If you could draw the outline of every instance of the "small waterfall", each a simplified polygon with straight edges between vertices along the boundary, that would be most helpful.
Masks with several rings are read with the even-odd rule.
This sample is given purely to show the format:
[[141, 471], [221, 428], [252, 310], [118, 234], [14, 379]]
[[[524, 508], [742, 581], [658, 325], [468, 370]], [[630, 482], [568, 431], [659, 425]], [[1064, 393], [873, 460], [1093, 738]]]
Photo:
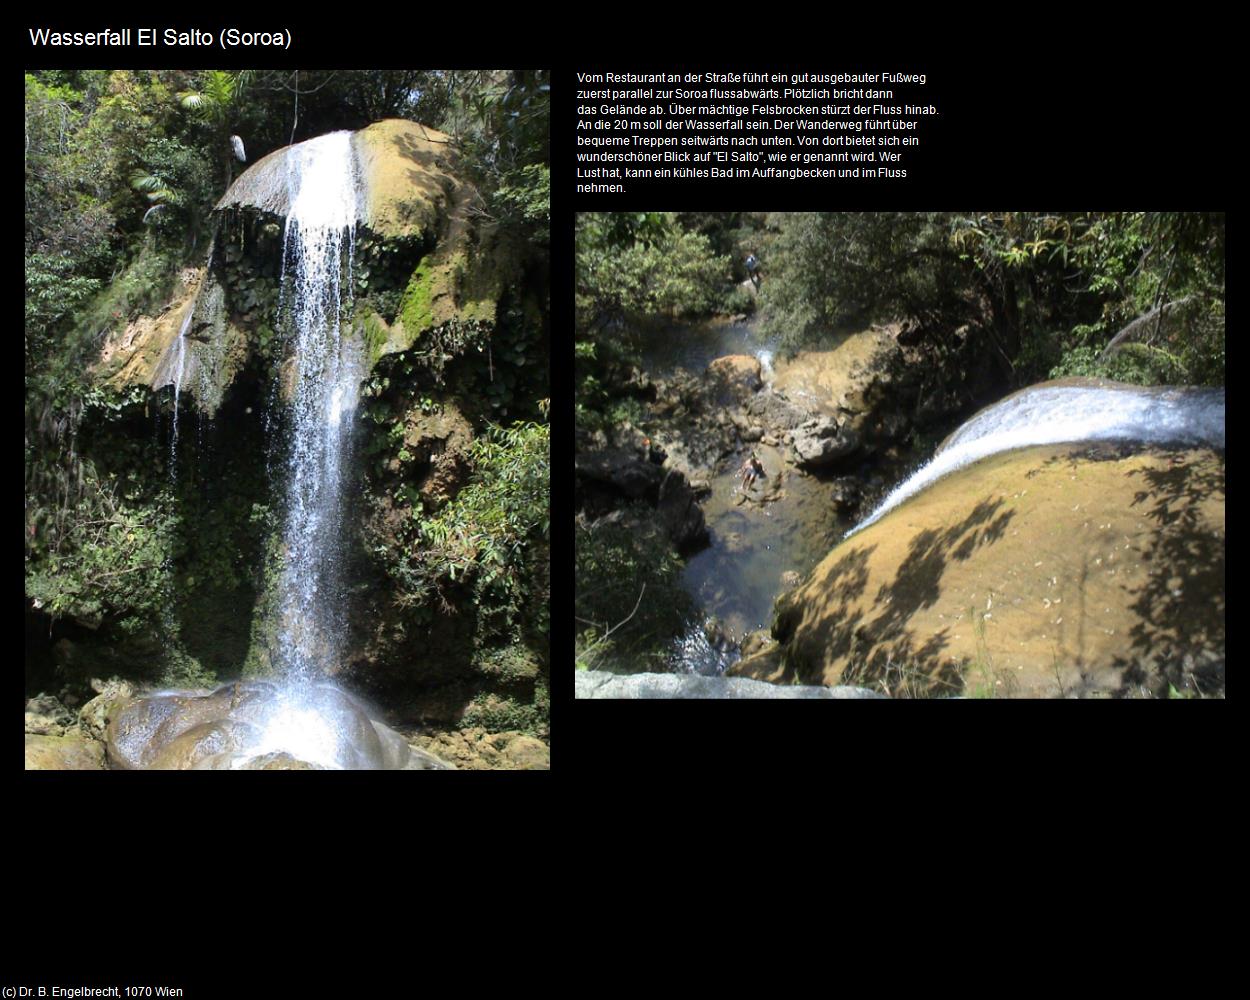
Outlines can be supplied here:
[[930, 461], [888, 495], [879, 507], [847, 535], [854, 534], [943, 476], [993, 454], [1038, 445], [1099, 441], [1130, 441], [1144, 444], [1225, 447], [1225, 393], [1223, 389], [1149, 388], [1121, 386], [1044, 385], [1020, 391], [974, 415], [943, 443]]
[[291, 147], [289, 163], [290, 208], [285, 231], [282, 282], [291, 284], [281, 307], [288, 313], [290, 330], [288, 441], [285, 463], [284, 567], [279, 590], [280, 617], [279, 668], [290, 677], [307, 678], [323, 673], [325, 665], [335, 662], [345, 626], [346, 608], [338, 579], [346, 529], [342, 514], [344, 476], [350, 444], [351, 417], [356, 407], [363, 366], [360, 345], [342, 332], [341, 315], [350, 305], [355, 227], [359, 214], [356, 168], [349, 132], [337, 132]]
[[186, 310], [174, 347], [173, 373], [172, 377], [175, 393], [170, 442], [170, 457], [169, 470], [171, 481], [176, 483], [177, 475], [177, 452], [179, 420], [179, 408], [180, 390], [185, 370], [186, 356], [186, 334], [190, 326], [195, 307], [195, 299], [192, 299]]
[[722, 676], [729, 667], [741, 657], [737, 646], [724, 641], [712, 643], [701, 626], [693, 625], [673, 644], [670, 659], [676, 672], [709, 676]]

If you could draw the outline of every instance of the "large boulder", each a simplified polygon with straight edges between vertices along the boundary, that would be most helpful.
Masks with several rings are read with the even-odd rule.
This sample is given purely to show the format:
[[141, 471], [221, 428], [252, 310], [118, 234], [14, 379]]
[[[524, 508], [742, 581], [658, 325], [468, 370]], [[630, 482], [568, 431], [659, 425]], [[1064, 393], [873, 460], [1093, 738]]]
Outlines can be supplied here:
[[838, 339], [835, 346], [826, 350], [805, 350], [793, 357], [778, 360], [772, 386], [792, 399], [818, 404], [828, 413], [854, 412], [861, 408], [863, 395], [873, 383], [889, 376], [892, 360], [899, 356], [900, 350], [893, 335], [893, 328], [886, 327], [851, 333]]
[[204, 759], [215, 755], [225, 757], [242, 750], [258, 739], [259, 735], [253, 726], [226, 718], [198, 724], [183, 732], [159, 748], [146, 765], [146, 769], [159, 770], [176, 770], [195, 769]]
[[[408, 120], [391, 119], [380, 121], [351, 135], [358, 180], [357, 221], [385, 237], [422, 237], [435, 235], [454, 203], [461, 183], [458, 179], [449, 135]], [[286, 218], [290, 210], [292, 190], [289, 179], [305, 142], [279, 148], [257, 161], [235, 180], [215, 209], [248, 208]]]
[[604, 450], [585, 453], [579, 452], [575, 460], [576, 473], [582, 479], [608, 487], [629, 499], [657, 499], [660, 486], [665, 477], [665, 471], [634, 449], [610, 448]]
[[130, 701], [110, 724], [107, 732], [109, 760], [120, 769], [433, 769], [450, 766], [428, 754], [414, 754], [402, 736], [371, 715], [368, 707], [344, 690], [328, 682], [280, 685], [262, 681], [248, 681], [224, 686], [212, 692], [163, 692]]
[[798, 463], [808, 467], [825, 467], [855, 453], [859, 449], [860, 441], [858, 434], [846, 424], [840, 424], [834, 417], [822, 416], [805, 422], [793, 430], [793, 448]]
[[657, 511], [673, 543], [679, 550], [688, 551], [706, 543], [709, 537], [702, 510], [696, 500], [694, 492], [685, 475], [677, 469], [669, 469], [664, 476], [658, 491]]
[[729, 355], [714, 360], [708, 365], [707, 374], [714, 387], [725, 395], [744, 402], [762, 387], [762, 365], [758, 358], [750, 355]]
[[884, 684], [897, 693], [1041, 696], [1223, 693], [1224, 687], [1225, 490], [1223, 453], [1202, 449], [1134, 451], [1126, 445], [1042, 446], [995, 455], [946, 476], [836, 546], [798, 588], [779, 598], [773, 632], [781, 644], [781, 656], [745, 666], [750, 676], [777, 682]]

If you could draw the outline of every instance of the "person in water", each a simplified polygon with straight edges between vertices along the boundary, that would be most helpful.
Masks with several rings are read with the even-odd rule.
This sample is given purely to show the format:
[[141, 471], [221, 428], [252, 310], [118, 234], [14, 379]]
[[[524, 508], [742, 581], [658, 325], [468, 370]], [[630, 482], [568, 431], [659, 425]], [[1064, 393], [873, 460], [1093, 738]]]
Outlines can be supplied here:
[[758, 259], [754, 254], [748, 254], [745, 260], [745, 264], [748, 276], [755, 288], [758, 290], [760, 285], [760, 267]]
[[752, 453], [742, 467], [742, 492], [749, 492], [755, 481], [764, 479], [766, 474], [764, 469], [756, 454]]

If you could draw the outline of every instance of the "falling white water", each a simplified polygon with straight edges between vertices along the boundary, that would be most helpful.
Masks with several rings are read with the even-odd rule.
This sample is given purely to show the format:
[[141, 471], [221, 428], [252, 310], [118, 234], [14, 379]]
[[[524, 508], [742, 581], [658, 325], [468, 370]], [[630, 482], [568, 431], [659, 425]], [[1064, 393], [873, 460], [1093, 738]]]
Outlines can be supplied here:
[[169, 469], [171, 480], [177, 480], [177, 454], [180, 388], [184, 373], [186, 358], [186, 335], [194, 312], [195, 302], [194, 298], [186, 310], [175, 345], [175, 355], [173, 380], [175, 394], [170, 445], [170, 458]]
[[280, 585], [279, 668], [289, 676], [305, 678], [321, 674], [337, 655], [345, 625], [346, 606], [338, 577], [345, 529], [342, 515], [344, 472], [362, 371], [360, 345], [343, 333], [341, 315], [350, 304], [355, 226], [359, 215], [358, 188], [350, 131], [329, 134], [291, 147], [288, 158], [290, 206], [286, 224], [283, 264], [284, 303], [289, 315], [293, 372], [288, 420], [290, 428], [285, 475], [284, 569]]
[[1223, 389], [1166, 389], [1057, 385], [1025, 389], [979, 412], [948, 438], [930, 461], [887, 496], [878, 508], [847, 535], [867, 527], [893, 508], [947, 474], [993, 454], [1038, 445], [1093, 441], [1132, 441], [1146, 444], [1225, 447], [1225, 394]]

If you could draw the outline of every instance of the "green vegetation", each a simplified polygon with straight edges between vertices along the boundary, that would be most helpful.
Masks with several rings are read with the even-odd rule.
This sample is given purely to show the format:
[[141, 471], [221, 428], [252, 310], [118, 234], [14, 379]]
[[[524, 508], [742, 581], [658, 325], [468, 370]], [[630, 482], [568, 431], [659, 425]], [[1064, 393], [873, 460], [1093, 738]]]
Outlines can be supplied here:
[[795, 349], [840, 328], [875, 321], [908, 320], [920, 327], [922, 342], [939, 343], [964, 326], [1012, 387], [1070, 374], [1096, 375], [1141, 383], [1224, 384], [1224, 218], [1223, 213], [831, 213], [770, 216], [765, 255], [768, 277], [760, 292], [766, 327]]
[[[290, 142], [391, 117], [412, 119], [448, 133], [460, 176], [481, 196], [467, 201], [466, 240], [441, 257], [431, 235], [391, 240], [361, 230], [352, 293], [375, 373], [364, 387], [358, 457], [369, 466], [369, 482], [353, 514], [386, 526], [352, 553], [352, 599], [388, 617], [364, 658], [384, 681], [425, 682], [406, 643], [437, 619], [466, 623], [461, 665], [466, 724], [504, 724], [546, 736], [549, 605], [549, 258], [549, 82], [544, 71], [39, 71], [25, 75], [26, 608], [29, 622], [53, 644], [71, 634], [76, 657], [146, 681], [193, 685], [267, 669], [273, 580], [281, 565], [281, 506], [267, 473], [281, 449], [267, 455], [260, 413], [280, 398], [270, 377], [288, 343], [277, 313], [282, 221], [211, 210], [242, 165], [235, 158], [230, 136], [241, 136], [250, 164]], [[211, 245], [226, 310], [195, 331], [214, 346], [199, 351], [196, 390], [182, 386], [177, 468], [170, 461], [171, 391], [113, 387], [100, 348], [143, 330], [188, 288]], [[455, 454], [440, 464], [442, 439], [405, 438], [410, 413], [432, 421], [454, 411]], [[219, 380], [213, 365], [238, 373], [211, 419], [192, 410]], [[399, 316], [420, 335], [407, 351], [389, 335]], [[370, 620], [355, 638], [368, 645]]]
[[517, 731], [539, 738], [547, 738], [549, 734], [549, 718], [550, 696], [546, 679], [542, 678], [537, 682], [532, 696], [520, 697], [497, 693], [482, 694], [474, 698], [466, 708], [460, 724], [466, 727], [479, 726], [492, 732]]
[[576, 571], [577, 665], [579, 669], [610, 667], [631, 672], [665, 669], [666, 644], [683, 630], [695, 607], [680, 582], [682, 565], [664, 533], [647, 529], [654, 513], [641, 507], [633, 512], [633, 523], [578, 524], [576, 532]]
[[730, 292], [731, 269], [728, 257], [717, 255], [708, 236], [685, 228], [673, 213], [582, 213], [576, 220], [576, 324], [575, 347], [577, 416], [579, 428], [590, 430], [614, 426], [625, 418], [622, 409], [630, 369], [638, 362], [637, 349], [629, 333], [630, 326], [659, 318], [692, 317], [711, 314], [721, 308]]
[[50, 616], [71, 617], [85, 624], [98, 626], [106, 615], [120, 611], [157, 614], [166, 596], [169, 582], [167, 568], [173, 545], [173, 520], [158, 497], [145, 504], [132, 472], [119, 481], [114, 473], [101, 481], [90, 462], [84, 464], [80, 499], [70, 513], [40, 508], [28, 509], [27, 597]]
[[579, 334], [613, 320], [646, 316], [693, 316], [710, 312], [729, 277], [729, 261], [715, 254], [706, 236], [685, 230], [670, 213], [632, 213], [606, 214], [582, 213], [576, 221], [576, 308]]
[[412, 553], [432, 580], [446, 579], [452, 581], [472, 575], [476, 602], [503, 607], [507, 626], [518, 624], [524, 619], [550, 620], [544, 594], [531, 593], [531, 552], [535, 541], [545, 546], [550, 534], [549, 507], [549, 428], [546, 424], [521, 423], [506, 427], [490, 425], [486, 434], [473, 442], [469, 454], [475, 471], [471, 480], [438, 515], [419, 524], [420, 547]]
[[[630, 330], [657, 319], [690, 318], [727, 310], [735, 290], [727, 223], [718, 217], [656, 213], [586, 213], [578, 216], [576, 226], [576, 322], [575, 343], [576, 415], [579, 434], [607, 431], [643, 420], [643, 406], [629, 383], [639, 355]], [[577, 617], [578, 621], [577, 657], [580, 668], [609, 664], [623, 670], [662, 669], [667, 643], [682, 630], [694, 608], [678, 582], [682, 564], [665, 534], [653, 530], [653, 511], [634, 511], [634, 528], [621, 523], [578, 524], [576, 540]]]

